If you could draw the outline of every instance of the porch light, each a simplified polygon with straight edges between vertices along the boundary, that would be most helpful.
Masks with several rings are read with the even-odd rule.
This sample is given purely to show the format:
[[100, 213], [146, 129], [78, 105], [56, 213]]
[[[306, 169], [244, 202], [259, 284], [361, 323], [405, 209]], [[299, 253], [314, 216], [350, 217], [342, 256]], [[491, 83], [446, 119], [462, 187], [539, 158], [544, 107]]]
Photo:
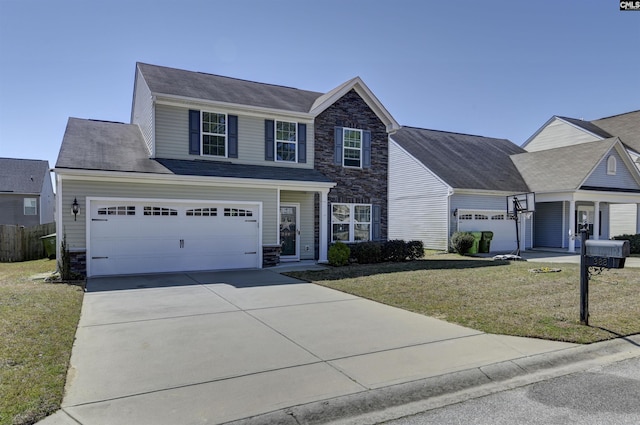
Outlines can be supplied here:
[[74, 216], [74, 221], [78, 220], [77, 219], [77, 215], [78, 215], [80, 211], [80, 207], [77, 201], [77, 198], [74, 197], [74, 200], [72, 204], [72, 208], [71, 211]]

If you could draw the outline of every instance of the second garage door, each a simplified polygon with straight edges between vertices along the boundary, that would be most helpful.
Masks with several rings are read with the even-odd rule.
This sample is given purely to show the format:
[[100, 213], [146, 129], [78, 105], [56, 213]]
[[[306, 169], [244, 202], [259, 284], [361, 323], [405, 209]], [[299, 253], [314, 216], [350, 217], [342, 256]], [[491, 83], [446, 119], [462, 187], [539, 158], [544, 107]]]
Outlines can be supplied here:
[[490, 246], [491, 252], [509, 251], [517, 249], [517, 242], [515, 225], [514, 221], [507, 217], [506, 211], [496, 210], [458, 210], [458, 230], [471, 232], [492, 231], [494, 234]]
[[100, 200], [89, 203], [91, 216], [89, 238], [88, 271], [91, 276], [105, 275], [247, 268], [260, 268], [260, 209], [258, 204], [246, 204], [179, 202], [164, 202], [110, 201]]

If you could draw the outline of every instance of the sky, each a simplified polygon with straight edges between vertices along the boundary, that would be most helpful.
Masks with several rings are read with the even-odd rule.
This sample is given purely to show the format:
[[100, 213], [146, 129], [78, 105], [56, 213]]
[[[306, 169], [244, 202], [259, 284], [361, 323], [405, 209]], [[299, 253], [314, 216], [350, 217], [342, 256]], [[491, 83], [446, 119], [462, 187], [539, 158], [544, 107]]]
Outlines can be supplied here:
[[520, 146], [553, 115], [592, 120], [640, 109], [640, 11], [619, 11], [619, 0], [452, 0], [75, 0], [0, 0], [0, 157], [43, 159], [54, 167], [69, 116], [130, 123], [135, 64], [141, 62], [321, 92], [325, 92], [358, 75], [401, 125], [509, 139]]

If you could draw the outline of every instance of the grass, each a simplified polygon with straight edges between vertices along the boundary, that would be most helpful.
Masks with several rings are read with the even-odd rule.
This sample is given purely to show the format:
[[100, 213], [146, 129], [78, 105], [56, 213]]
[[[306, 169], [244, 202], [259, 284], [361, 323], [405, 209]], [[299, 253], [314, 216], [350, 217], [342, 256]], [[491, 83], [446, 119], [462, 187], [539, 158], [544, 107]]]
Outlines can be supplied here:
[[0, 425], [21, 425], [34, 423], [57, 410], [61, 403], [72, 346], [79, 317], [83, 294], [82, 287], [63, 284], [52, 284], [30, 279], [31, 275], [54, 271], [56, 267], [55, 261], [45, 260], [17, 263], [0, 263]]
[[[580, 325], [579, 265], [575, 264], [551, 264], [528, 262], [510, 262], [481, 258], [463, 257], [453, 254], [427, 255], [423, 260], [404, 263], [387, 263], [375, 265], [355, 265], [327, 270], [289, 273], [293, 276], [325, 286], [414, 312], [434, 317], [490, 333], [512, 335], [578, 343], [590, 343], [640, 333], [640, 270], [631, 268], [604, 271], [590, 280], [589, 307], [589, 326]], [[531, 269], [546, 269], [562, 269], [551, 273], [531, 273]]]

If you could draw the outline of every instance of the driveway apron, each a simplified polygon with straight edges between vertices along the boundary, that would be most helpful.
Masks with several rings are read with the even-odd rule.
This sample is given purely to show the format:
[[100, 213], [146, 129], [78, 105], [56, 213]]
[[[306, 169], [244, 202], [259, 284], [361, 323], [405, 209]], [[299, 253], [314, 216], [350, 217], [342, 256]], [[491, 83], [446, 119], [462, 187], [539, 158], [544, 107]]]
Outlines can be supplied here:
[[289, 407], [363, 392], [368, 390], [472, 368], [571, 346], [567, 344], [491, 335], [402, 310], [278, 274], [268, 269], [226, 272], [206, 272], [96, 278], [89, 279], [71, 361], [63, 407], [64, 412], [80, 424], [215, 424], [251, 417]]

